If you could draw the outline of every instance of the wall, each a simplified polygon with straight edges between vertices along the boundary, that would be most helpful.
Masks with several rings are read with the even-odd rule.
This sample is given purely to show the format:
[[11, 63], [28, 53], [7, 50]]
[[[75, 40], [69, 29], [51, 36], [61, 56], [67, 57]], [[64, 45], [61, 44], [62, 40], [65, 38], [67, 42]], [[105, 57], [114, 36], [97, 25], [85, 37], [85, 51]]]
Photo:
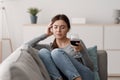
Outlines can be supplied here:
[[41, 11], [38, 15], [39, 16], [38, 21], [39, 24], [48, 23], [53, 16], [58, 13], [62, 13], [67, 14], [70, 19], [76, 17], [85, 17], [87, 21], [87, 23], [92, 23], [106, 24], [113, 23], [113, 13], [114, 9], [119, 9], [120, 7], [120, 0], [4, 0], [4, 5], [6, 9], [6, 13], [8, 25], [11, 39], [13, 44], [14, 50], [18, 47], [23, 43], [23, 39], [22, 30], [23, 24], [28, 24], [30, 23], [29, 14], [27, 13], [27, 9], [30, 7], [39, 7], [37, 8], [42, 9], [42, 13]]

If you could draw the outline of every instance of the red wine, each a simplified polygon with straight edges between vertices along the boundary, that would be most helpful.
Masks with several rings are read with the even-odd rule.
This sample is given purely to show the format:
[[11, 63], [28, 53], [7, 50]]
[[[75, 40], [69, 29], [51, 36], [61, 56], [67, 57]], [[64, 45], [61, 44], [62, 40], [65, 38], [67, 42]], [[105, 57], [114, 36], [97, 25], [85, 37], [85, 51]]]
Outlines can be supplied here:
[[80, 40], [71, 40], [70, 43], [75, 46], [77, 46], [79, 45], [75, 43], [80, 43]]

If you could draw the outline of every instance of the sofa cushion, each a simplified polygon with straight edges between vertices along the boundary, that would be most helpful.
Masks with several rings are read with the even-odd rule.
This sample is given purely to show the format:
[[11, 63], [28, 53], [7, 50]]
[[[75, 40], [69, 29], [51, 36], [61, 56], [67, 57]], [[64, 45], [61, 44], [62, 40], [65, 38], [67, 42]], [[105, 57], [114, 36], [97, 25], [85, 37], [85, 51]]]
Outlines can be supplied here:
[[[23, 48], [23, 45], [18, 48], [8, 57], [1, 63], [0, 70], [0, 80], [11, 80], [11, 72], [10, 68], [12, 67], [13, 63], [15, 63], [21, 54], [21, 53], [20, 49]], [[7, 76], [7, 77], [6, 78], [6, 76]]]
[[50, 78], [48, 72], [45, 67], [42, 61], [38, 56], [38, 50], [30, 46], [29, 46], [27, 50], [27, 51], [33, 58], [39, 67], [40, 70], [42, 75], [43, 75], [45, 80], [50, 80]]
[[91, 59], [94, 65], [94, 68], [95, 80], [100, 80], [100, 78], [98, 72], [98, 64], [97, 51], [97, 46], [93, 46], [93, 47], [88, 48], [88, 52]]
[[26, 49], [26, 46], [19, 48], [13, 53], [1, 64], [0, 71], [0, 80], [46, 80], [41, 72], [41, 71], [38, 65], [34, 59], [31, 55]]

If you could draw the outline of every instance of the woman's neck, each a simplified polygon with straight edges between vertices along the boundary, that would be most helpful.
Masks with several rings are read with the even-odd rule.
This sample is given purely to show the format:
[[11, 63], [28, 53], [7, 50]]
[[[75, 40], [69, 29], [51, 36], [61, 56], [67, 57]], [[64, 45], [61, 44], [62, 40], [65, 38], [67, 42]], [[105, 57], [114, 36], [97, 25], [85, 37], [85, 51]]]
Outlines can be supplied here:
[[61, 39], [56, 39], [56, 42], [59, 48], [63, 48], [67, 46], [69, 43], [70, 45], [70, 40], [66, 37]]

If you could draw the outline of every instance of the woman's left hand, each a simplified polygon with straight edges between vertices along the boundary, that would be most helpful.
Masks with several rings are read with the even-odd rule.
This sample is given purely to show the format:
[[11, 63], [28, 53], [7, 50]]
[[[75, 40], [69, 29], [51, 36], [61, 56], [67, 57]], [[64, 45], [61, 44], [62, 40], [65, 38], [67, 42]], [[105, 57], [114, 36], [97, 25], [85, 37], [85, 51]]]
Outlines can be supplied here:
[[75, 43], [79, 46], [73, 46], [72, 44], [72, 48], [73, 47], [75, 52], [81, 52], [79, 51], [83, 50], [83, 48], [81, 44], [79, 43]]

